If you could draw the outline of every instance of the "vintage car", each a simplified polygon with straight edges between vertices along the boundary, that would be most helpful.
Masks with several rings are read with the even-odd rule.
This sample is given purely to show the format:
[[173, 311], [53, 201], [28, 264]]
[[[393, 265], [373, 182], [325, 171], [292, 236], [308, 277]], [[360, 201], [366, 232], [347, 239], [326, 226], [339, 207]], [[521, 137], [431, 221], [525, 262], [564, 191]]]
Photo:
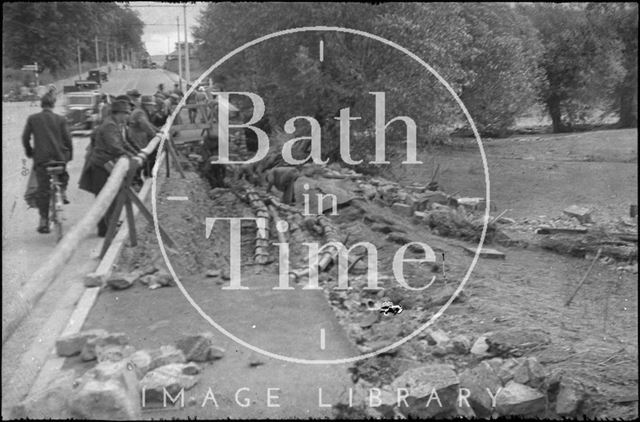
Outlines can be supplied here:
[[97, 91], [82, 91], [66, 94], [65, 114], [70, 132], [85, 131], [89, 131], [100, 124], [101, 99], [104, 95]]
[[90, 70], [87, 79], [88, 80], [96, 82], [99, 86], [104, 81], [108, 81], [108, 77], [107, 72], [102, 71], [98, 70]]

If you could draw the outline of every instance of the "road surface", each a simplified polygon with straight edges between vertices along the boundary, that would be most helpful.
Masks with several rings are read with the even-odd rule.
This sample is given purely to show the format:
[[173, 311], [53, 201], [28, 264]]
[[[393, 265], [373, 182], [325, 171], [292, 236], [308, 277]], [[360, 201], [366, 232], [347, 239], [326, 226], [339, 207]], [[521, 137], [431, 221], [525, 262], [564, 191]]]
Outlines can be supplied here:
[[[36, 232], [39, 217], [37, 209], [28, 209], [23, 197], [28, 176], [23, 170], [31, 170], [32, 162], [25, 157], [21, 139], [22, 133], [27, 116], [40, 111], [40, 107], [30, 107], [29, 102], [3, 103], [2, 126], [3, 139], [2, 146], [2, 298], [4, 304], [14, 299], [17, 292], [52, 251], [56, 244], [55, 234], [42, 235]], [[62, 273], [45, 294], [31, 314], [17, 331], [2, 346], [2, 386], [3, 398], [12, 387], [11, 383], [22, 354], [38, 341], [42, 341], [41, 329], [54, 309], [64, 302], [72, 280], [94, 270], [98, 263], [97, 255], [103, 241], [94, 233], [85, 239]], [[113, 71], [108, 82], [103, 83], [103, 91], [118, 95], [136, 87], [142, 94], [154, 94], [159, 83], [164, 83], [167, 88], [171, 88], [176, 77], [162, 70], [134, 69], [123, 71]], [[78, 182], [89, 137], [73, 137], [74, 156], [68, 167], [70, 177], [68, 196], [71, 203], [64, 208], [67, 228], [78, 221], [90, 207], [94, 199], [93, 195], [78, 189]], [[55, 113], [63, 113], [63, 99], [60, 93]], [[73, 84], [73, 80], [65, 80], [56, 84], [60, 92], [62, 85]], [[60, 322], [61, 329], [66, 320]]]

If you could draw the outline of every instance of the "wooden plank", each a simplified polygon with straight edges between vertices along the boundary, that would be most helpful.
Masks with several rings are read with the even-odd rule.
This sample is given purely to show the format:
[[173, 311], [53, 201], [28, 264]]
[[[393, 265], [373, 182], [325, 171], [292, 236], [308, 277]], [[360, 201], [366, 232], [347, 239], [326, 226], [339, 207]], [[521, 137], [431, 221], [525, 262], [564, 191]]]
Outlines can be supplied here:
[[547, 226], [540, 226], [536, 231], [537, 234], [554, 234], [558, 233], [575, 234], [583, 234], [588, 232], [588, 229], [584, 228], [558, 228]]
[[[506, 255], [498, 250], [487, 248], [482, 248], [479, 255], [481, 258], [498, 259], [506, 259]], [[463, 248], [468, 255], [475, 255], [476, 251], [476, 248], [464, 247]]]

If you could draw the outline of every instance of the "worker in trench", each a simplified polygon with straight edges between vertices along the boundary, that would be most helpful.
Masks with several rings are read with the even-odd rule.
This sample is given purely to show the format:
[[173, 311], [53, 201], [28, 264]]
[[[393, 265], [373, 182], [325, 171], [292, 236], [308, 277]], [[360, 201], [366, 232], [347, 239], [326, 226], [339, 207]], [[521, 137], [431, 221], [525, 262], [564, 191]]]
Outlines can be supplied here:
[[267, 171], [265, 177], [267, 184], [267, 191], [269, 194], [274, 186], [280, 191], [282, 192], [281, 202], [285, 204], [295, 204], [295, 181], [299, 178], [300, 174], [297, 168], [293, 167], [276, 167]]

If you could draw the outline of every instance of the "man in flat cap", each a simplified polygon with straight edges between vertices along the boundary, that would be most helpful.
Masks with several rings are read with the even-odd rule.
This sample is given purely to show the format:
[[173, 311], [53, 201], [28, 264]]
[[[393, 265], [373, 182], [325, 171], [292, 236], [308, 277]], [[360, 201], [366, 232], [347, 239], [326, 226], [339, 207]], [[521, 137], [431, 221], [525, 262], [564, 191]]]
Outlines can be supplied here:
[[[93, 145], [86, 159], [87, 161], [79, 182], [80, 188], [92, 193], [97, 196], [106, 183], [115, 162], [122, 156], [132, 157], [137, 154], [127, 146], [123, 131], [131, 111], [129, 102], [123, 99], [116, 99], [111, 106], [111, 113], [97, 129], [92, 140]], [[115, 205], [115, 199], [98, 225], [98, 236], [105, 237], [109, 221], [113, 213]]]
[[[49, 233], [49, 205], [50, 201], [49, 184], [49, 177], [46, 170], [46, 163], [50, 161], [62, 161], [67, 162], [71, 160], [73, 146], [70, 134], [67, 127], [67, 123], [64, 117], [54, 113], [55, 98], [49, 94], [45, 94], [41, 100], [42, 112], [28, 116], [22, 137], [26, 157], [33, 159], [33, 168], [38, 186], [35, 196], [35, 203], [39, 210], [40, 220], [37, 230], [40, 233]], [[70, 203], [67, 199], [66, 190], [69, 178], [66, 171], [59, 176], [62, 186], [62, 199], [65, 204]], [[31, 144], [31, 136], [33, 136], [33, 148]]]

